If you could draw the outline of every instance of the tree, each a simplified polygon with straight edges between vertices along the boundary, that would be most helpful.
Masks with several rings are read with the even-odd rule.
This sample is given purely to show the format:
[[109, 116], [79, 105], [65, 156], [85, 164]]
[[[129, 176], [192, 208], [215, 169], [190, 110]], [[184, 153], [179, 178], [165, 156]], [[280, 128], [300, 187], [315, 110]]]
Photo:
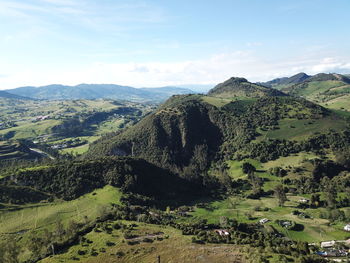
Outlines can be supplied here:
[[197, 172], [202, 172], [207, 168], [208, 162], [208, 146], [205, 144], [201, 145], [197, 145], [194, 147], [193, 156], [191, 161]]
[[276, 186], [274, 190], [275, 196], [277, 197], [279, 206], [281, 206], [282, 207], [287, 200], [286, 194], [284, 189], [283, 185], [280, 184]]
[[79, 224], [73, 220], [70, 220], [68, 224], [67, 233], [68, 235], [72, 237], [73, 236], [76, 234], [79, 229]]
[[1, 262], [8, 263], [19, 263], [19, 259], [18, 258], [21, 250], [16, 241], [12, 236], [5, 244], [3, 256], [3, 261]]
[[243, 173], [247, 174], [251, 174], [249, 173], [256, 171], [256, 169], [253, 165], [248, 162], [244, 162], [242, 165], [242, 169]]
[[4, 245], [2, 244], [0, 244], [0, 262], [3, 262], [4, 260], [4, 252], [5, 254]]
[[54, 244], [54, 240], [53, 233], [49, 231], [46, 229], [44, 229], [43, 238], [44, 244], [46, 247], [47, 248], [51, 249], [52, 254], [54, 255], [55, 253]]
[[248, 176], [248, 179], [252, 187], [252, 193], [255, 197], [256, 195], [258, 198], [262, 191], [263, 180], [252, 171], [251, 171]]
[[39, 238], [36, 234], [32, 233], [29, 239], [28, 248], [31, 252], [32, 253], [32, 257], [33, 259], [37, 259], [38, 256], [40, 256], [44, 246], [44, 241], [40, 236]]
[[65, 235], [65, 230], [62, 222], [61, 219], [59, 219], [56, 221], [56, 225], [55, 234], [58, 240], [62, 240], [64, 235]]
[[220, 181], [225, 187], [228, 193], [232, 193], [234, 189], [233, 190], [232, 183], [232, 178], [229, 176], [228, 171], [227, 169], [221, 169], [217, 171], [218, 173], [218, 177]]
[[220, 227], [225, 228], [228, 226], [228, 218], [224, 216], [221, 216], [220, 219]]
[[335, 156], [336, 162], [348, 169], [350, 169], [350, 150], [346, 149], [348, 150], [340, 151], [336, 152]]
[[315, 207], [319, 207], [320, 203], [320, 194], [314, 193], [316, 194], [312, 194], [311, 196], [311, 200], [310, 201], [311, 205]]
[[322, 190], [323, 190], [326, 203], [329, 208], [335, 208], [337, 203], [336, 201], [337, 193], [336, 189], [329, 178], [327, 177], [323, 177], [321, 181]]

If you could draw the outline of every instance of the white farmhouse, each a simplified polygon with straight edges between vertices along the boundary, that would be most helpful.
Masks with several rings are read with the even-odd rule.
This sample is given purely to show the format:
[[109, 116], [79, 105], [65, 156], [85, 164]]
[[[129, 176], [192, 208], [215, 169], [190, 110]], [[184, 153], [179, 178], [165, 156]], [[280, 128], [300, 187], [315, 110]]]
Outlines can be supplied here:
[[348, 225], [345, 225], [343, 229], [346, 231], [350, 232], [350, 224], [346, 224]]

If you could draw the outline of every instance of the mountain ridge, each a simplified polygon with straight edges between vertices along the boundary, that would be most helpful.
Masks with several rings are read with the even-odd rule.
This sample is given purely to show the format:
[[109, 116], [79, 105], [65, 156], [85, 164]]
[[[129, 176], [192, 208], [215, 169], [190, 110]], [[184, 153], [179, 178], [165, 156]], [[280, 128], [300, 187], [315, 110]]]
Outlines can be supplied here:
[[301, 72], [290, 77], [286, 77], [278, 78], [265, 82], [259, 82], [259, 84], [264, 85], [264, 86], [273, 88], [282, 89], [277, 87], [281, 86], [286, 86], [295, 84], [300, 83], [312, 77], [313, 76], [308, 75], [305, 73]]
[[0, 98], [15, 99], [25, 100], [29, 100], [33, 98], [17, 95], [13, 94], [6, 91], [4, 91], [0, 90]]
[[81, 84], [73, 86], [57, 84], [37, 87], [33, 86], [27, 86], [3, 91], [10, 94], [38, 99], [55, 100], [89, 99], [101, 99], [106, 98], [111, 99], [128, 100], [133, 101], [158, 102], [162, 101], [175, 94], [195, 93], [192, 90], [178, 87], [167, 87], [151, 88], [136, 88], [129, 86], [125, 86], [113, 84]]
[[285, 96], [285, 94], [275, 89], [258, 84], [253, 83], [244, 78], [233, 77], [217, 85], [212, 89], [208, 93], [209, 96], [224, 97], [245, 97], [256, 98], [266, 96]]

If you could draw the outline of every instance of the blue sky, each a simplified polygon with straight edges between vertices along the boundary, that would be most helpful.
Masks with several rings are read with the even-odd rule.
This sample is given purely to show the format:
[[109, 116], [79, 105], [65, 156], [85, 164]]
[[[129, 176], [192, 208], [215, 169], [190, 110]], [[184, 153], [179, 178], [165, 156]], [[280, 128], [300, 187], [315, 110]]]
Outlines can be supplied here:
[[350, 18], [350, 1], [346, 0], [215, 0], [176, 0], [133, 1], [105, 0], [0, 0], [0, 89], [14, 88], [19, 86], [30, 85], [96, 83], [111, 83], [135, 86], [153, 86], [191, 84], [215, 84], [233, 76], [245, 77], [252, 81], [262, 81], [303, 71], [310, 74], [321, 72], [350, 73], [350, 36], [349, 32]]

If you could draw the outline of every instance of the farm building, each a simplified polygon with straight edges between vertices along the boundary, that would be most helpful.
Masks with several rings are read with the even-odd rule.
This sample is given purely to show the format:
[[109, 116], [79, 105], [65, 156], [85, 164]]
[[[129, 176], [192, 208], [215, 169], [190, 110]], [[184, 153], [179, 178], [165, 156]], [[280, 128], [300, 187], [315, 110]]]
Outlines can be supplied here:
[[334, 246], [336, 242], [337, 241], [331, 240], [333, 241], [329, 241], [321, 242], [321, 247], [324, 248], [330, 248]]
[[270, 220], [266, 218], [262, 218], [264, 219], [260, 219], [259, 222], [260, 224], [264, 224], [268, 222]]
[[299, 201], [299, 203], [306, 204], [310, 201], [309, 200], [305, 198], [301, 198]]
[[231, 234], [226, 230], [222, 229], [216, 229], [218, 230], [213, 230], [221, 236], [227, 236]]
[[348, 225], [345, 225], [343, 229], [346, 231], [350, 232], [350, 224], [346, 224]]

